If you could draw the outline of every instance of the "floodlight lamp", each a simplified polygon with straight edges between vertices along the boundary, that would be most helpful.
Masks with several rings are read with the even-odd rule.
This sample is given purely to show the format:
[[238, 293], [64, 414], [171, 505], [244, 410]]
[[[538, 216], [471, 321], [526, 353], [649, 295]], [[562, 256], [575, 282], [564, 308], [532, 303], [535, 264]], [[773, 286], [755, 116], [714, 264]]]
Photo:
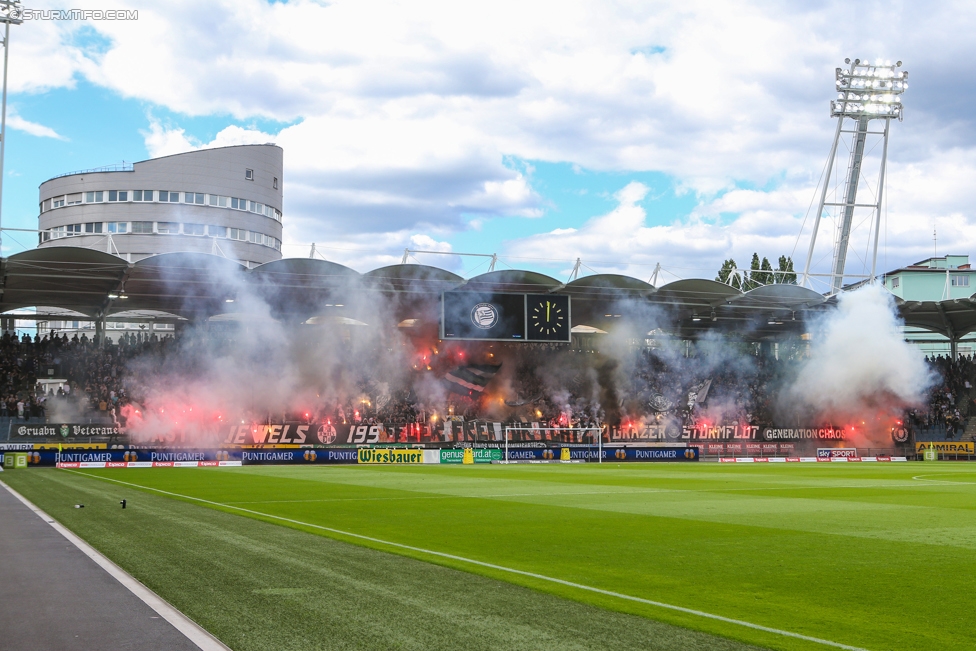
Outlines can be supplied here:
[[835, 86], [838, 93], [838, 99], [831, 102], [831, 117], [869, 118], [902, 118], [902, 107], [899, 97], [907, 88], [907, 72], [894, 70], [899, 66], [878, 60], [872, 66], [869, 60], [863, 63], [856, 59], [849, 69], [835, 68]]
[[24, 9], [19, 0], [0, 0], [0, 24], [9, 24], [18, 25], [23, 23], [23, 15]]
[[117, 294], [111, 293], [109, 295], [108, 293], [108, 298], [113, 300], [119, 298], [119, 297]]
[[693, 312], [692, 319], [693, 322], [699, 322], [701, 321], [701, 317], [696, 313], [698, 312]]

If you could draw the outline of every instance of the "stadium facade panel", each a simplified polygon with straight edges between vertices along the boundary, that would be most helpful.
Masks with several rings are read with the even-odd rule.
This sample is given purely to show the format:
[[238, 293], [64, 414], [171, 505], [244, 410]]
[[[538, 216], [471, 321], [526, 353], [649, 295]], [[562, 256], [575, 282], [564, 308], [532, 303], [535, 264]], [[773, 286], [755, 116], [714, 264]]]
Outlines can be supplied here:
[[249, 268], [281, 258], [283, 163], [282, 148], [270, 144], [237, 146], [194, 151], [138, 162], [120, 169], [103, 169], [72, 173], [50, 179], [40, 185], [38, 247], [73, 246], [104, 251], [132, 262], [163, 253], [178, 252], [210, 253], [237, 260]]

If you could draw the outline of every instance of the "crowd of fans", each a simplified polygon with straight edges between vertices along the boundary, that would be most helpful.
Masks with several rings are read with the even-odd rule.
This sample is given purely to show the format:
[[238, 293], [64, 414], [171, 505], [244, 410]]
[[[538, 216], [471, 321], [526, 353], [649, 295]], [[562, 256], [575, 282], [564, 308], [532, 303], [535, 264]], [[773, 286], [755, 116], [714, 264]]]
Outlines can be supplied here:
[[[797, 367], [800, 355], [765, 355], [751, 345], [723, 342], [692, 349], [635, 347], [622, 354], [610, 355], [545, 344], [515, 344], [494, 346], [496, 376], [480, 391], [454, 393], [446, 383], [437, 391], [430, 391], [430, 375], [442, 377], [446, 367], [427, 375], [424, 392], [418, 389], [417, 375], [404, 374], [399, 386], [363, 376], [343, 400], [324, 400], [301, 413], [251, 414], [254, 419], [329, 420], [337, 424], [378, 423], [431, 423], [440, 419], [539, 422], [555, 427], [592, 427], [639, 418], [671, 418], [688, 425], [705, 416], [727, 423], [771, 424], [785, 415], [776, 413], [777, 396]], [[116, 341], [97, 346], [85, 335], [68, 337], [51, 332], [42, 336], [0, 336], [0, 416], [19, 419], [46, 418], [51, 422], [124, 421], [122, 406], [142, 399], [133, 378], [147, 365], [189, 375], [206, 351], [193, 348], [212, 344], [139, 334], [124, 334]], [[962, 434], [976, 393], [976, 361], [964, 356], [956, 360], [938, 356], [927, 360], [937, 380], [928, 395], [928, 403], [907, 413], [906, 424], [917, 431], [938, 429], [950, 440]]]
[[961, 436], [971, 413], [976, 395], [976, 363], [972, 356], [961, 355], [955, 361], [949, 357], [937, 356], [929, 359], [928, 363], [936, 379], [935, 385], [930, 392], [927, 404], [923, 408], [910, 410], [906, 418], [909, 425], [917, 430], [935, 430], [939, 434], [944, 433], [945, 439], [952, 440]]
[[97, 346], [85, 335], [69, 337], [52, 333], [41, 336], [15, 336], [6, 332], [0, 339], [0, 416], [20, 419], [45, 418], [67, 422], [108, 421], [117, 419], [120, 407], [127, 402], [125, 379], [129, 361], [137, 357], [163, 354], [174, 342], [172, 335], [161, 339], [155, 335], [129, 334], [121, 336], [118, 342]]

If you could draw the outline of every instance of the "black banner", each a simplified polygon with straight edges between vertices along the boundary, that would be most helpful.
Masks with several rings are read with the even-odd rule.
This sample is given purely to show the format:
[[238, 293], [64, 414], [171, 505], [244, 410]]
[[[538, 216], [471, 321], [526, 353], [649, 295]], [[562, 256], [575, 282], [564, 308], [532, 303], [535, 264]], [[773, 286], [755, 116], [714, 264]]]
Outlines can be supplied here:
[[67, 423], [31, 424], [10, 422], [9, 431], [9, 440], [18, 442], [50, 440], [69, 440], [79, 438], [102, 437], [118, 437], [122, 435], [120, 428], [112, 424], [73, 424]]
[[777, 428], [746, 424], [706, 424], [690, 426], [683, 426], [675, 422], [650, 423], [611, 428], [610, 440], [614, 442], [641, 441], [675, 442], [742, 441], [783, 441], [787, 442], [805, 440], [844, 440], [847, 434], [843, 428], [827, 427], [811, 427]]

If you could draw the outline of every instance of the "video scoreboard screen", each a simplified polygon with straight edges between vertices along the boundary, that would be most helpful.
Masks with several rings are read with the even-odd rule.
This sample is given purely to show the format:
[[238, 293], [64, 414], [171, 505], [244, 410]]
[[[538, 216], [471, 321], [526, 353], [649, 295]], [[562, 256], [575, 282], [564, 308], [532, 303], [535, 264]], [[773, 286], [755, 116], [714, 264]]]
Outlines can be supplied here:
[[548, 295], [485, 293], [455, 291], [442, 293], [441, 339], [506, 341], [567, 342], [571, 340], [571, 321], [570, 296]]

